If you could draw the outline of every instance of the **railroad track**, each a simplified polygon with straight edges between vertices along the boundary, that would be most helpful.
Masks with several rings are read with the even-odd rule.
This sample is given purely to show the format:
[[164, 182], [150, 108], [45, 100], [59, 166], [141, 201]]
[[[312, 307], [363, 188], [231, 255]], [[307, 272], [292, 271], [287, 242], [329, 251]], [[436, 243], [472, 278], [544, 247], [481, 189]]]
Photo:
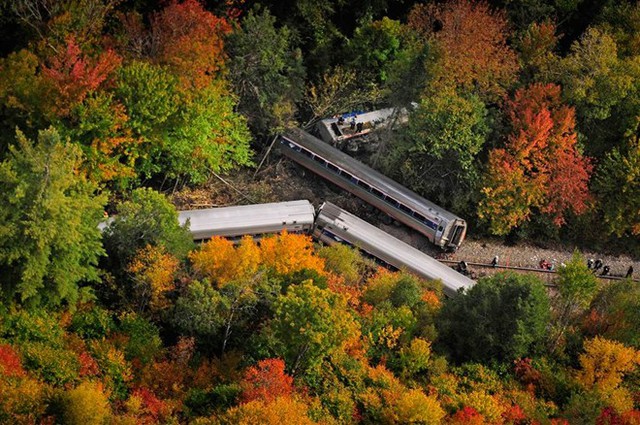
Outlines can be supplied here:
[[[494, 266], [490, 263], [485, 263], [467, 262], [467, 266], [471, 267], [504, 270], [511, 270], [521, 272], [529, 272], [547, 275], [550, 277], [556, 274], [557, 270], [549, 270], [540, 268], [499, 265]], [[598, 278], [604, 280], [624, 280], [625, 278], [621, 276], [609, 275], [593, 274]], [[444, 264], [453, 265], [459, 264], [462, 260], [455, 260], [441, 259], [435, 258]], [[636, 282], [640, 282], [640, 279], [631, 279]]]

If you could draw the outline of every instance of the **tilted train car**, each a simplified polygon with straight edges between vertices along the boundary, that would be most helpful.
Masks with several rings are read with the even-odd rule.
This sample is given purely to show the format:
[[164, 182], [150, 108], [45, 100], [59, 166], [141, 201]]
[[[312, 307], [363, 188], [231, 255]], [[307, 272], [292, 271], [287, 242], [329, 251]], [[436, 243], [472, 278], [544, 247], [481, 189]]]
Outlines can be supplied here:
[[456, 250], [464, 240], [467, 225], [464, 220], [438, 206], [335, 148], [300, 129], [294, 128], [280, 136], [280, 145], [282, 153], [295, 161], [376, 207], [395, 219], [422, 233], [434, 244], [448, 250]]
[[190, 230], [195, 240], [209, 239], [214, 236], [235, 237], [246, 235], [259, 235], [273, 233], [278, 233], [284, 230], [291, 232], [310, 232], [313, 226], [315, 214], [314, 206], [307, 200], [294, 201], [214, 208], [184, 211], [179, 211], [179, 220], [182, 225], [189, 219]]
[[328, 244], [339, 243], [347, 243], [356, 247], [374, 257], [398, 269], [406, 270], [426, 279], [439, 279], [443, 284], [445, 294], [450, 297], [455, 296], [460, 289], [464, 290], [474, 285], [474, 281], [432, 258], [415, 248], [399, 240], [374, 226], [326, 201], [318, 210], [315, 226], [313, 232], [314, 237]]

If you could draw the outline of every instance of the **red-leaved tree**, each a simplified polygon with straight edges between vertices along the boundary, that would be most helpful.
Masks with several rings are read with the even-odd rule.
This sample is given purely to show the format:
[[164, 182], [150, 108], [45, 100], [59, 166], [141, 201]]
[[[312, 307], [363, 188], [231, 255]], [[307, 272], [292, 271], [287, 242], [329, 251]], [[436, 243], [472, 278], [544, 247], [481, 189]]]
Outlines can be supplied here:
[[490, 222], [494, 234], [506, 234], [514, 227], [529, 219], [534, 208], [550, 217], [554, 225], [559, 226], [565, 223], [565, 215], [569, 212], [581, 214], [587, 210], [589, 198], [588, 183], [592, 170], [591, 161], [582, 155], [577, 146], [577, 138], [575, 132], [575, 112], [573, 108], [562, 104], [560, 87], [553, 84], [536, 83], [517, 91], [512, 99], [506, 102], [507, 115], [511, 123], [511, 132], [504, 147], [495, 149], [491, 152], [483, 190], [484, 198], [479, 208], [479, 216]]
[[274, 400], [279, 397], [290, 396], [294, 390], [292, 377], [285, 373], [285, 364], [283, 360], [279, 359], [268, 359], [257, 362], [258, 364], [247, 369], [242, 380], [241, 385], [243, 390], [242, 395], [242, 401], [246, 403], [256, 400], [268, 402]]
[[25, 372], [22, 366], [21, 360], [19, 356], [15, 351], [11, 345], [7, 344], [0, 344], [0, 375], [16, 377], [24, 376]]
[[82, 102], [90, 92], [97, 89], [121, 63], [121, 59], [113, 50], [108, 50], [93, 58], [83, 53], [74, 37], [70, 36], [67, 40], [66, 46], [50, 58], [47, 63], [42, 65], [42, 74], [46, 81], [50, 83], [56, 98], [54, 104], [54, 114], [58, 116], [64, 116], [68, 115], [72, 107]]

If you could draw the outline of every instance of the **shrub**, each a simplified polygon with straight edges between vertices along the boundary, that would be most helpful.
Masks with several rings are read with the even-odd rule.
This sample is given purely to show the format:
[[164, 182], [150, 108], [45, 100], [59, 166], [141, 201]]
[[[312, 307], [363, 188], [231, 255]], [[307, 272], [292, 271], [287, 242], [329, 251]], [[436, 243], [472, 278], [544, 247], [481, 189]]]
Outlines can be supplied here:
[[111, 414], [108, 398], [103, 389], [101, 383], [83, 382], [75, 388], [66, 392], [62, 398], [62, 403], [63, 411], [62, 416], [64, 424], [75, 425], [100, 425], [104, 424]]
[[76, 354], [70, 350], [52, 347], [45, 343], [37, 342], [30, 342], [22, 345], [21, 349], [24, 361], [24, 365], [26, 369], [32, 371], [40, 378], [46, 382], [56, 385], [62, 385], [73, 382], [78, 378], [80, 371], [80, 363]]
[[161, 341], [158, 328], [153, 324], [147, 320], [133, 313], [128, 313], [121, 316], [119, 330], [129, 337], [126, 345], [124, 351], [127, 360], [137, 359], [144, 364], [146, 364], [153, 360], [162, 350], [162, 341]]
[[110, 311], [95, 305], [86, 309], [80, 310], [75, 313], [71, 322], [70, 330], [76, 333], [83, 338], [97, 339], [106, 337], [114, 327], [114, 323]]

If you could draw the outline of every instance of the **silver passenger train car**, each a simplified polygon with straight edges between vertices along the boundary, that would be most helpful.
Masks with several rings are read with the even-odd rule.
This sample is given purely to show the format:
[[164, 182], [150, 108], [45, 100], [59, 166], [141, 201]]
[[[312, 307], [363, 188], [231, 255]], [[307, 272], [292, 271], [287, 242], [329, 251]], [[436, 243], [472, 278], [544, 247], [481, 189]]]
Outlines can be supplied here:
[[179, 211], [179, 221], [182, 225], [188, 220], [190, 224], [190, 230], [194, 240], [208, 239], [214, 236], [222, 236], [232, 238], [247, 235], [259, 235], [273, 233], [278, 233], [284, 230], [293, 233], [309, 233], [313, 227], [315, 215], [315, 210], [312, 204], [306, 200], [236, 206], [183, 211]]
[[422, 233], [434, 244], [446, 250], [456, 250], [465, 238], [467, 225], [463, 219], [447, 211], [335, 148], [300, 129], [294, 128], [280, 136], [280, 145], [282, 153], [295, 161], [376, 207], [395, 219]]
[[432, 258], [415, 248], [399, 240], [374, 226], [329, 202], [326, 202], [319, 208], [313, 233], [314, 237], [328, 244], [339, 243], [347, 243], [398, 269], [405, 270], [415, 274], [420, 277], [431, 280], [438, 279], [443, 283], [444, 291], [447, 296], [452, 297], [456, 295], [459, 290], [465, 290], [474, 285], [474, 281]]

